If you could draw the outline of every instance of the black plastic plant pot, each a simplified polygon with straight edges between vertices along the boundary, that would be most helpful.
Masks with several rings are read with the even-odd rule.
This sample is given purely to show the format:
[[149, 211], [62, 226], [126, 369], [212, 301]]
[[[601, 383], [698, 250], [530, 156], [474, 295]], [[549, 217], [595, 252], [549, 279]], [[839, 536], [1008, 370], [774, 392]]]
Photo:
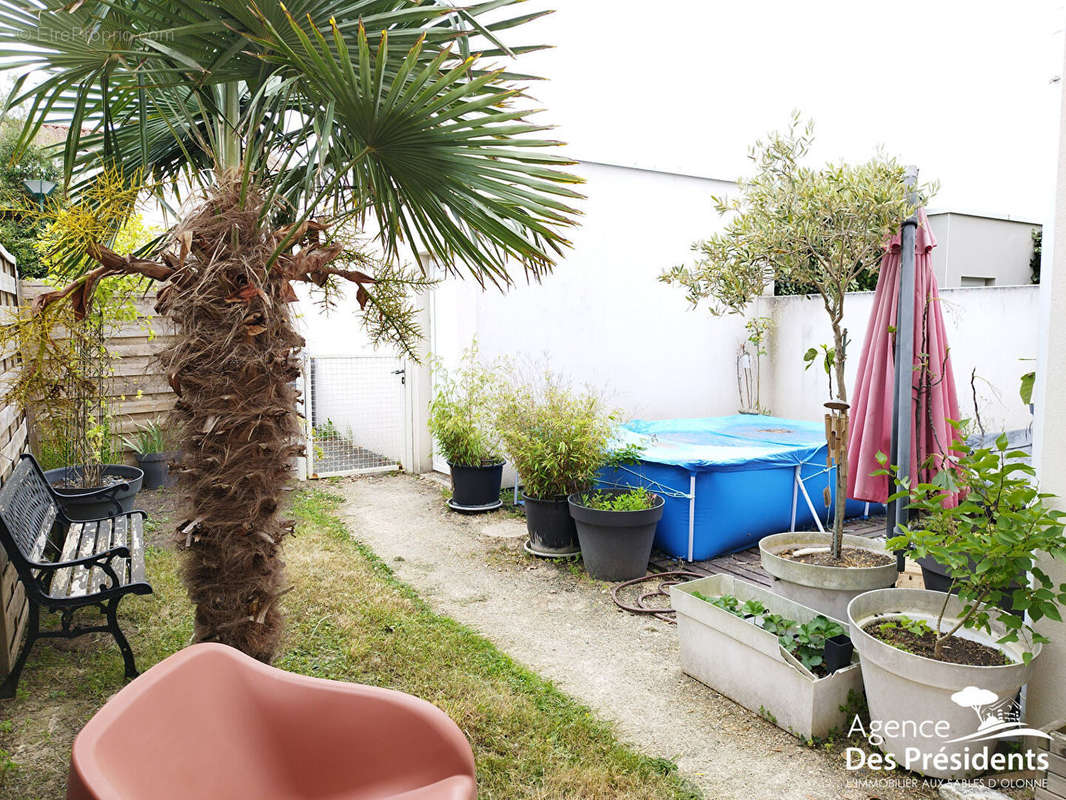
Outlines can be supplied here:
[[[135, 497], [142, 485], [144, 473], [137, 467], [110, 464], [102, 466], [102, 475], [105, 479], [104, 486], [88, 488], [71, 488], [63, 484], [81, 482], [82, 466], [72, 466], [48, 470], [43, 474], [59, 495], [60, 505], [68, 518], [75, 521], [97, 519], [133, 510]], [[110, 495], [119, 507], [107, 497], [85, 495], [116, 484], [126, 484]]]
[[830, 674], [851, 664], [854, 647], [852, 642], [847, 634], [841, 634], [826, 639], [823, 657], [826, 670]]
[[526, 522], [529, 539], [528, 549], [534, 554], [551, 557], [577, 555], [580, 551], [575, 523], [571, 516], [567, 499], [563, 497], [545, 499], [533, 498], [523, 494]]
[[164, 452], [160, 453], [137, 454], [138, 465], [144, 474], [142, 488], [150, 490], [173, 487], [177, 481], [176, 477], [172, 477], [169, 472], [169, 462], [175, 459], [175, 453]]
[[481, 466], [450, 465], [453, 495], [449, 505], [454, 509], [462, 511], [486, 511], [501, 507], [500, 492], [502, 479], [503, 461]]
[[[580, 494], [569, 496], [570, 515], [574, 518], [585, 568], [592, 578], [607, 581], [623, 581], [642, 577], [646, 573], [657, 525], [663, 514], [664, 499], [652, 494], [653, 504], [651, 508], [637, 511], [618, 511], [598, 510], [582, 505]], [[618, 493], [624, 490], [609, 490], [603, 493]]]
[[[927, 556], [917, 560], [922, 570], [924, 589], [947, 593], [951, 592], [952, 580], [949, 568], [931, 556]], [[1024, 617], [1024, 611], [1014, 611], [1011, 597], [1009, 591], [997, 605], [1001, 609], [1020, 617]], [[1019, 584], [1010, 587], [1011, 592], [1025, 583], [1026, 577], [1023, 573], [1019, 578]], [[971, 557], [970, 562], [970, 570], [976, 569], [976, 562]]]

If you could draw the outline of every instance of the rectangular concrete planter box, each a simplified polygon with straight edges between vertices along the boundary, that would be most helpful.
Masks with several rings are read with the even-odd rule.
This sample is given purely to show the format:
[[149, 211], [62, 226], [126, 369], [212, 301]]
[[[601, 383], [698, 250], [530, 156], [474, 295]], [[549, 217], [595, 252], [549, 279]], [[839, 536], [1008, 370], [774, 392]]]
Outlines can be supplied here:
[[[825, 737], [835, 729], [845, 732], [850, 721], [840, 707], [847, 703], [849, 692], [863, 693], [863, 683], [856, 653], [851, 664], [824, 678], [817, 678], [781, 647], [776, 636], [743, 619], [694, 596], [693, 591], [708, 597], [732, 595], [742, 603], [746, 600], [759, 600], [772, 612], [801, 623], [809, 622], [818, 612], [777, 595], [766, 589], [726, 575], [715, 575], [671, 587], [671, 603], [677, 614], [681, 667], [684, 672], [787, 731], [803, 738]], [[846, 630], [847, 624], [836, 620]]]

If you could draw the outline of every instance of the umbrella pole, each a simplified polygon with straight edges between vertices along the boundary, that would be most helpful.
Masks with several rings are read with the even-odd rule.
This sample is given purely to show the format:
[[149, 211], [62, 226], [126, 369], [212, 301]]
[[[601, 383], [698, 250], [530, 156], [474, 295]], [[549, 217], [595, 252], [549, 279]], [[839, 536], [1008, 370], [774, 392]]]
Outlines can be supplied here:
[[[902, 223], [900, 283], [897, 311], [895, 355], [892, 464], [897, 465], [897, 476], [902, 479], [910, 478], [911, 438], [913, 423], [912, 402], [913, 386], [915, 265], [915, 240], [918, 221], [917, 209]], [[886, 522], [886, 533], [890, 536], [896, 535], [900, 526], [909, 521], [907, 503], [896, 501], [889, 507]], [[909, 166], [904, 174], [909, 200], [917, 206], [917, 167]], [[898, 571], [903, 572], [905, 564], [905, 554], [901, 551], [896, 554]], [[897, 481], [896, 490], [902, 488]]]

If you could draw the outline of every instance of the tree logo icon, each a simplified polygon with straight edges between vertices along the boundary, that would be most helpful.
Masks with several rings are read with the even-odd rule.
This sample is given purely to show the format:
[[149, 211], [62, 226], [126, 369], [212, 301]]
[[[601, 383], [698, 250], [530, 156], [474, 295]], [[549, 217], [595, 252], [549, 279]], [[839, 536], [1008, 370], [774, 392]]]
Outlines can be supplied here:
[[1049, 734], [1026, 726], [1020, 719], [1020, 709], [1013, 697], [1001, 700], [995, 692], [975, 686], [968, 686], [950, 695], [952, 702], [961, 707], [972, 709], [978, 718], [979, 724], [978, 730], [973, 733], [950, 740], [950, 743], [972, 741], [985, 741], [1018, 736], [1034, 736], [1050, 740]]

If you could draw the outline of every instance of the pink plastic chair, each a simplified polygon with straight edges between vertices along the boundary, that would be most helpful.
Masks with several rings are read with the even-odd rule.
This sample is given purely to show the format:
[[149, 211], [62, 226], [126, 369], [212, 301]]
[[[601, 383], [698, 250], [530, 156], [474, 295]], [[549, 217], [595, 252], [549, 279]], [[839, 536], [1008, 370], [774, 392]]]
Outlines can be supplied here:
[[73, 744], [67, 800], [474, 800], [477, 795], [473, 754], [462, 732], [442, 711], [425, 701], [397, 691], [295, 675], [263, 664], [231, 648], [217, 644], [193, 645], [151, 668], [112, 697], [83, 728]]

